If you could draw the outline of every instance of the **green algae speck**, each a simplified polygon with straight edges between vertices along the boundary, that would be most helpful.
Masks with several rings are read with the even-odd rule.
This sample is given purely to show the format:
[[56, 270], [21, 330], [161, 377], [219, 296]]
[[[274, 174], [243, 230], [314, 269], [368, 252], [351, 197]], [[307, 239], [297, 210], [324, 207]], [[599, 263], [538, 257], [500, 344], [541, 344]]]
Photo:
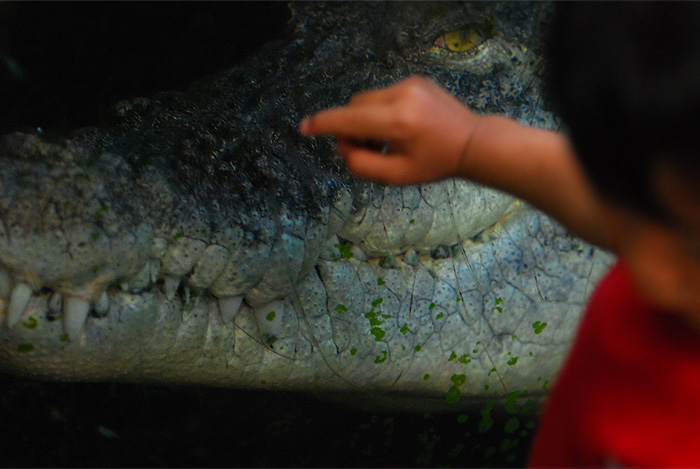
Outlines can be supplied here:
[[407, 323], [406, 323], [401, 327], [400, 332], [404, 335], [408, 333], [409, 329]]
[[99, 237], [100, 236], [98, 232], [92, 232], [90, 236], [91, 236], [92, 240], [97, 240]]
[[466, 381], [466, 375], [464, 374], [453, 374], [450, 379], [453, 383], [455, 386], [459, 386], [463, 385]]
[[481, 412], [482, 418], [478, 426], [478, 432], [481, 434], [485, 433], [493, 426], [494, 422], [491, 416], [491, 412], [494, 405], [494, 401], [488, 401], [485, 407]]
[[379, 277], [377, 281], [377, 285], [380, 286], [382, 286], [386, 284], [386, 283], [382, 277]]
[[496, 306], [495, 309], [500, 313], [504, 312], [503, 311], [503, 308], [499, 306]]
[[472, 361], [470, 356], [466, 354], [459, 357], [458, 361], [463, 364], [468, 364]]
[[375, 359], [375, 364], [379, 364], [383, 363], [387, 360], [388, 356], [388, 354], [386, 350], [382, 351], [383, 356], [376, 356]]
[[415, 351], [418, 352], [422, 349], [422, 346], [420, 345], [416, 345], [414, 348]]
[[386, 332], [382, 329], [377, 327], [373, 327], [370, 332], [375, 338], [377, 342], [379, 341], [385, 336]]
[[265, 317], [267, 321], [271, 322], [275, 320], [276, 315], [275, 311], [270, 311]]
[[434, 309], [436, 305], [434, 304], [436, 303], [432, 302], [431, 303], [429, 306], [429, 310], [430, 310]]
[[415, 219], [411, 219], [409, 222], [410, 224], [414, 224], [415, 223]]
[[532, 324], [535, 334], [539, 334], [546, 328], [548, 324], [544, 322], [537, 321]]
[[436, 317], [436, 319], [440, 319], [444, 317], [444, 313], [440, 312], [442, 313], [439, 313]]
[[457, 386], [451, 386], [449, 390], [448, 390], [446, 394], [445, 399], [448, 404], [455, 404], [459, 402], [461, 398], [461, 392]]
[[348, 309], [345, 305], [339, 304], [337, 306], [336, 304], [335, 311], [340, 314], [341, 314], [348, 311]]
[[351, 249], [352, 249], [352, 244], [350, 243], [345, 243], [341, 244], [335, 244], [335, 246], [339, 251], [343, 259], [350, 259], [354, 257], [354, 255]]
[[350, 352], [351, 356], [355, 356], [357, 353], [358, 349], [354, 347], [352, 348], [351, 348]]
[[457, 356], [456, 352], [453, 351], [448, 359], [448, 361], [454, 361], [457, 357]]
[[68, 342], [69, 340], [69, 334], [67, 333], [63, 333], [59, 338], [60, 341], [63, 342]]
[[506, 363], [510, 366], [514, 366], [516, 363], [517, 365], [518, 357], [513, 357]]
[[504, 429], [506, 433], [514, 433], [520, 426], [520, 422], [518, 418], [516, 417], [512, 417], [504, 424]]
[[23, 327], [30, 330], [35, 329], [38, 325], [38, 321], [33, 317], [29, 317], [27, 320], [22, 323]]
[[377, 298], [379, 299], [376, 299], [371, 303], [373, 308], [377, 306], [383, 302], [383, 298]]
[[18, 345], [17, 350], [20, 353], [29, 353], [33, 351], [34, 349], [34, 345], [32, 344], [26, 343], [22, 343]]
[[430, 377], [430, 374], [428, 374], [426, 373], [423, 378], [426, 382]]

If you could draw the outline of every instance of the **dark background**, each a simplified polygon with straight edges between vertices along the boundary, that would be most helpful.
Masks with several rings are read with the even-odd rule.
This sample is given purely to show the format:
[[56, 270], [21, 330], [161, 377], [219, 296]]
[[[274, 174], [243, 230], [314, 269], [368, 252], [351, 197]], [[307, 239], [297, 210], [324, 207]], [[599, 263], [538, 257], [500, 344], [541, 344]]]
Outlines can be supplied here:
[[[514, 416], [489, 414], [479, 410], [467, 415], [457, 411], [443, 414], [381, 412], [334, 404], [309, 394], [106, 383], [48, 383], [0, 374], [0, 460], [5, 467], [22, 466], [334, 466], [338, 467], [415, 466], [500, 466], [525, 464], [532, 433], [525, 414], [516, 433], [504, 431], [505, 422]], [[64, 133], [78, 127], [96, 124], [118, 100], [134, 96], [148, 96], [158, 91], [186, 88], [192, 81], [231, 66], [253, 53], [267, 41], [286, 38], [289, 14], [284, 3], [174, 3], [96, 2], [25, 3], [1, 2], [0, 11], [0, 135], [15, 130]]]

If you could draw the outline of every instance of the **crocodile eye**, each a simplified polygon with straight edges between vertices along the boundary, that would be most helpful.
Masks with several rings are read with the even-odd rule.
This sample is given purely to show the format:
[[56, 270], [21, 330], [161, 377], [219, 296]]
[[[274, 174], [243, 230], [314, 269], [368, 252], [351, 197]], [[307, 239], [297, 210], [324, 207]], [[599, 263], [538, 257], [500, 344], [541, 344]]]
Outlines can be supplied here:
[[466, 52], [475, 48], [485, 41], [487, 37], [474, 27], [447, 32], [441, 35], [434, 41], [434, 46], [444, 49], [451, 52]]

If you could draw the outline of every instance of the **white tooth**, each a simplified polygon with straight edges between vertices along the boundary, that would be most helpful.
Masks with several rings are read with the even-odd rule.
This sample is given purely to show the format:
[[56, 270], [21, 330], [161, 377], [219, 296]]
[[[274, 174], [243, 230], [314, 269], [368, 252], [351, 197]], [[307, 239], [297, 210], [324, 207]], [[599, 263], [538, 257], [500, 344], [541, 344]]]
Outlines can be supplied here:
[[59, 315], [62, 311], [62, 302], [63, 304], [62, 295], [58, 292], [54, 292], [51, 296], [48, 303], [48, 307], [49, 311], [54, 317]]
[[86, 300], [78, 296], [66, 295], [64, 302], [64, 314], [63, 321], [64, 331], [68, 336], [70, 340], [78, 337], [82, 329], [90, 309], [90, 303]]
[[161, 264], [160, 260], [151, 260], [153, 261], [149, 261], [149, 265], [150, 273], [151, 283], [156, 283], [159, 274], [161, 269]]
[[164, 287], [165, 295], [168, 300], [172, 300], [176, 293], [180, 283], [180, 278], [178, 277], [166, 276], [164, 282]]
[[103, 291], [99, 298], [95, 301], [94, 306], [94, 310], [98, 315], [103, 316], [108, 312], [109, 308], [109, 299], [106, 291]]
[[230, 323], [236, 317], [238, 313], [243, 299], [243, 295], [238, 296], [223, 298], [219, 298], [218, 301], [220, 313], [224, 323]]
[[12, 280], [10, 275], [8, 271], [0, 266], [0, 299], [7, 299], [11, 292]]
[[282, 320], [284, 313], [284, 299], [276, 300], [261, 306], [254, 308], [254, 313], [259, 332], [262, 340], [266, 341], [271, 337], [277, 337], [281, 330]]
[[8, 307], [7, 314], [8, 326], [11, 328], [18, 322], [25, 310], [32, 295], [32, 289], [27, 285], [23, 283], [17, 283], [12, 290]]

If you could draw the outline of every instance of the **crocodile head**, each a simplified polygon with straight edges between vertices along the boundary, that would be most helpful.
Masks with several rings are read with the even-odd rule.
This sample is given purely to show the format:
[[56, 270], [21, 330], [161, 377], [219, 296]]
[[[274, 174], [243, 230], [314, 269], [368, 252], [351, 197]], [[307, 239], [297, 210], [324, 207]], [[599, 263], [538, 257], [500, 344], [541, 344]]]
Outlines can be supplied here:
[[304, 115], [344, 103], [357, 92], [389, 85], [416, 73], [430, 77], [479, 113], [499, 113], [532, 125], [553, 128], [558, 124], [542, 97], [540, 37], [549, 8], [547, 4], [359, 3], [291, 4], [293, 40], [269, 43], [238, 66], [197, 83], [185, 92], [167, 92], [117, 103], [112, 117], [98, 127], [77, 130], [63, 139], [52, 139], [22, 132], [5, 136], [0, 153], [0, 370], [51, 379], [197, 383], [239, 387], [398, 393], [466, 402], [517, 391], [540, 392], [558, 369], [592, 285], [611, 257], [576, 239], [549, 218], [505, 194], [458, 179], [400, 189], [372, 184], [350, 176], [336, 155], [330, 138], [304, 139], [296, 130]]

